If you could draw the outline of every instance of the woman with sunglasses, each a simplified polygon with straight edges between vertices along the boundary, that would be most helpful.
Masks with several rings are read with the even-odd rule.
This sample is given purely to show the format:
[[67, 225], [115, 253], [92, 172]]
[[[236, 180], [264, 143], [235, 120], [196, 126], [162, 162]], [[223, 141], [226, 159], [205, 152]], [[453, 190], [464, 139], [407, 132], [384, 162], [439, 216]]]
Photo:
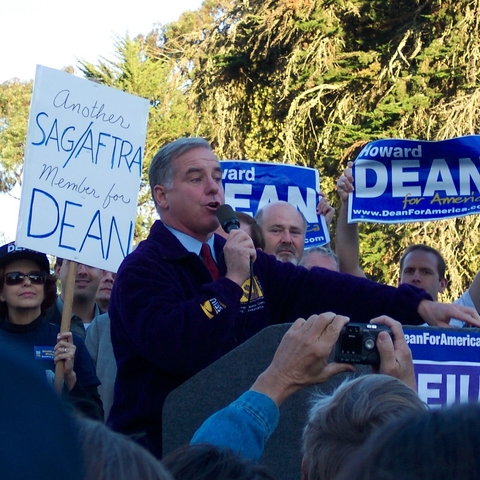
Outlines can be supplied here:
[[48, 260], [45, 254], [18, 247], [12, 242], [0, 247], [0, 349], [3, 344], [13, 345], [24, 353], [27, 358], [31, 358], [44, 370], [48, 381], [53, 383], [55, 364], [60, 361], [64, 361], [64, 390], [62, 396], [88, 416], [95, 419], [103, 420], [103, 408], [96, 388], [100, 383], [96, 375], [94, 366], [82, 339], [70, 332], [60, 333], [58, 326], [48, 323], [44, 318], [45, 313], [56, 299], [56, 278], [51, 274]]

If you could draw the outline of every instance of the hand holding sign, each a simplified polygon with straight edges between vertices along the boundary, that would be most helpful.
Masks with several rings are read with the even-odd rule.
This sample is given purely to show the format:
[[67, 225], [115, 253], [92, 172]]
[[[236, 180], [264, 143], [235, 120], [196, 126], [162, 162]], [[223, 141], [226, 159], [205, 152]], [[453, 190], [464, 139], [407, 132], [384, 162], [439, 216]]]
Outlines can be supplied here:
[[[78, 264], [75, 262], [69, 262], [68, 267], [65, 293], [61, 324], [60, 329], [60, 335], [70, 331], [70, 327], [73, 301], [75, 285], [75, 281]], [[54, 387], [57, 393], [61, 394], [63, 387], [65, 367], [65, 363], [62, 361], [57, 361], [55, 367], [55, 372]]]
[[349, 194], [354, 191], [354, 181], [352, 173], [353, 162], [348, 162], [347, 167], [344, 172], [342, 176], [341, 175], [337, 181], [337, 193], [340, 199], [344, 203], [348, 203]]
[[335, 209], [329, 203], [324, 193], [319, 191], [319, 195], [320, 199], [317, 208], [317, 215], [323, 215], [325, 218], [325, 222], [329, 228], [335, 213]]

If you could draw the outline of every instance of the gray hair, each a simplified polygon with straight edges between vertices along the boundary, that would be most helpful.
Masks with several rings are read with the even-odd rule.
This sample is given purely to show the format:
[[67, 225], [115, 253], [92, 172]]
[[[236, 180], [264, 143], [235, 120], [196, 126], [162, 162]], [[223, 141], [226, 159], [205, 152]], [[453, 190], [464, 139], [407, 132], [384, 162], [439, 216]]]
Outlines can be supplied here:
[[157, 480], [174, 480], [159, 460], [141, 446], [129, 438], [111, 430], [102, 423], [85, 418], [76, 417], [76, 421], [86, 470], [86, 478], [93, 480], [128, 480], [132, 479]]
[[303, 447], [305, 458], [305, 465], [309, 480], [332, 480], [347, 460], [364, 444], [371, 434], [382, 426], [408, 413], [426, 410], [426, 406], [414, 391], [401, 381], [391, 376], [379, 374], [362, 375], [353, 380], [343, 382], [332, 395], [320, 395], [315, 397], [309, 413], [308, 421], [303, 433]]
[[212, 151], [210, 143], [203, 138], [197, 137], [183, 137], [165, 145], [158, 151], [152, 160], [149, 169], [149, 182], [153, 199], [156, 205], [154, 194], [154, 189], [156, 185], [162, 185], [169, 189], [173, 187], [173, 160], [190, 150], [197, 148], [204, 148]]
[[313, 253], [317, 253], [325, 257], [330, 257], [334, 259], [338, 272], [340, 268], [338, 256], [336, 254], [332, 249], [322, 246], [315, 246], [307, 249], [304, 253], [301, 260], [300, 259], [299, 265], [303, 265], [305, 261], [309, 254]]

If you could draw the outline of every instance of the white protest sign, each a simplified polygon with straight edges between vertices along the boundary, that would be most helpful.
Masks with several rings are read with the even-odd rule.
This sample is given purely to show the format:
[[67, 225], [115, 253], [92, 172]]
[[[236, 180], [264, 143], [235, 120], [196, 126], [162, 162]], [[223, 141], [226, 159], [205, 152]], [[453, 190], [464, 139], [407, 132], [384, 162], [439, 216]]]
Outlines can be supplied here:
[[111, 271], [116, 271], [123, 258], [129, 253], [133, 239], [142, 166], [149, 104], [148, 100], [59, 71], [37, 65], [30, 112], [25, 153], [24, 172], [16, 243], [21, 246]]

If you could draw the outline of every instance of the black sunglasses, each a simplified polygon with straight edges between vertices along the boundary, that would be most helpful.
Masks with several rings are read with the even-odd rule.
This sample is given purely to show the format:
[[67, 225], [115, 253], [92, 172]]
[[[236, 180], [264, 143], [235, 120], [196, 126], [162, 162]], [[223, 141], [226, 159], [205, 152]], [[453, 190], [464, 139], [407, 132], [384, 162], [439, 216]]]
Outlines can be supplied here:
[[21, 272], [16, 271], [14, 272], [10, 272], [5, 274], [4, 280], [6, 285], [18, 285], [24, 282], [25, 278], [28, 277], [31, 283], [37, 285], [44, 284], [47, 276], [45, 272], [39, 271], [32, 271], [26, 274]]

